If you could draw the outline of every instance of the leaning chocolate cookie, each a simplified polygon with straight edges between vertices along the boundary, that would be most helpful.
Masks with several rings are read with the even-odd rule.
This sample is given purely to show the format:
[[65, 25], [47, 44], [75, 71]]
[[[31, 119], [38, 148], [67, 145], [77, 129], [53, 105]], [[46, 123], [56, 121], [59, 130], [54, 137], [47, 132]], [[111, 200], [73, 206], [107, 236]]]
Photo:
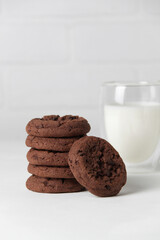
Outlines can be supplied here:
[[126, 171], [125, 166], [118, 152], [114, 149], [112, 145], [105, 140], [100, 138], [89, 136], [91, 137], [85, 136], [74, 143], [70, 149], [68, 162], [71, 170], [74, 176], [81, 185], [82, 185], [92, 193], [98, 196], [105, 197], [117, 195], [126, 182]]
[[43, 118], [37, 118], [33, 119], [27, 124], [26, 129], [27, 133], [34, 136], [41, 137], [67, 137], [82, 136], [89, 132], [90, 128], [88, 121], [84, 118], [77, 116], [68, 115], [61, 117], [58, 115], [52, 115], [48, 116], [44, 116]]

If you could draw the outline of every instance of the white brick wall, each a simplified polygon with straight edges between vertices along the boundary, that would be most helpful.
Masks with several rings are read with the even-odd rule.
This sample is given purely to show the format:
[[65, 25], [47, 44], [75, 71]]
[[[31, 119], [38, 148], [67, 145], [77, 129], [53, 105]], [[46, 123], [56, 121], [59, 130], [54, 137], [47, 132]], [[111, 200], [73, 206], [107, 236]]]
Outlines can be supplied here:
[[2, 76], [0, 72], [0, 110], [3, 105], [4, 99], [3, 93], [4, 89], [3, 85]]
[[102, 83], [109, 80], [110, 81], [124, 80], [127, 81], [134, 81], [136, 75], [134, 69], [123, 68], [123, 71], [121, 68], [105, 67], [95, 69], [94, 67], [86, 68], [82, 67], [78, 69], [72, 68], [41, 66], [37, 67], [33, 66], [21, 66], [12, 68], [6, 70], [6, 78], [8, 82], [8, 89], [7, 93], [8, 105], [9, 108], [19, 110], [23, 105], [23, 109], [46, 109], [57, 106], [62, 109], [65, 108], [69, 109], [71, 107], [81, 107], [85, 108], [92, 107], [98, 107], [99, 97], [99, 90]]
[[139, 6], [138, 0], [128, 0], [130, 1], [126, 0], [110, 0], [110, 11], [113, 15], [113, 13], [129, 14], [136, 13], [136, 10], [138, 10], [138, 6]]
[[139, 0], [119, 0], [83, 0], [79, 1], [79, 0], [31, 0], [24, 1], [26, 0], [1, 0], [2, 2], [2, 12], [4, 15], [29, 16], [59, 16], [57, 15], [64, 16], [73, 16], [98, 15], [112, 13], [130, 13], [134, 12], [138, 3], [136, 2]]
[[58, 24], [57, 25], [48, 23], [32, 23], [0, 24], [0, 33], [1, 37], [0, 38], [0, 61], [5, 63], [9, 62], [21, 62], [30, 63], [34, 62], [38, 63], [44, 62], [42, 63], [55, 62], [59, 62], [59, 61], [63, 62], [67, 60], [68, 56], [68, 51], [69, 47], [68, 42], [67, 30], [64, 25]]
[[159, 64], [155, 64], [153, 65], [149, 65], [151, 66], [146, 65], [139, 68], [139, 77], [140, 81], [151, 81], [155, 82], [156, 81], [160, 81], [160, 66]]
[[0, 112], [1, 116], [0, 133], [0, 139], [22, 140], [25, 135], [24, 127], [30, 118], [52, 113], [63, 114], [78, 114], [88, 118], [92, 126], [92, 130], [91, 134], [99, 135], [99, 117], [98, 110], [100, 86], [105, 81], [143, 81], [147, 80], [151, 81], [160, 80], [160, 0], [84, 0], [80, 1], [76, 0], [0, 0]]
[[[8, 80], [10, 84], [8, 90], [8, 98], [11, 99], [10, 104], [14, 109], [21, 108], [22, 104], [24, 108], [30, 108], [53, 107], [57, 106], [63, 108], [63, 107], [84, 106], [90, 104], [94, 105], [96, 101], [92, 102], [92, 96], [84, 93], [89, 87], [90, 83], [88, 80], [87, 72], [83, 71], [68, 70], [64, 70], [63, 68], [56, 70], [52, 67], [21, 67], [8, 72]], [[84, 94], [82, 98], [82, 93]]]
[[[145, 6], [147, 7], [145, 8], [147, 13], [156, 14], [160, 14], [160, 1], [158, 0], [144, 0], [142, 1], [146, 1], [146, 5]], [[145, 5], [145, 2], [144, 3]]]
[[121, 62], [138, 61], [147, 61], [158, 60], [160, 56], [160, 50], [159, 46], [160, 40], [160, 24], [155, 25], [151, 24], [129, 23], [115, 23], [113, 24], [105, 24], [83, 25], [76, 27], [75, 32], [75, 42], [76, 56], [80, 62], [93, 62], [97, 61], [102, 62], [110, 62], [117, 61]]

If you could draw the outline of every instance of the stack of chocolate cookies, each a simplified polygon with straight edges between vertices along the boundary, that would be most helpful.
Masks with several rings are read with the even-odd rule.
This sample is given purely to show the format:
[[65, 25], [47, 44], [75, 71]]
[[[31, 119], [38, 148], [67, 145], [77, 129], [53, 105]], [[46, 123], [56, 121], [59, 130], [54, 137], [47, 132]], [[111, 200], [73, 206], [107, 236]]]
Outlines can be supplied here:
[[51, 115], [46, 117], [33, 119], [26, 125], [26, 130], [28, 134], [26, 141], [26, 145], [31, 148], [27, 154], [27, 158], [29, 162], [28, 168], [28, 172], [32, 174], [28, 179], [26, 183], [27, 189], [38, 192], [51, 193], [74, 192], [83, 190], [85, 188], [79, 184], [74, 177], [69, 167], [67, 159], [68, 159], [68, 153], [71, 147], [74, 142], [87, 134], [90, 130], [90, 126], [86, 119], [78, 116], [74, 116], [68, 115], [61, 117], [58, 115]]

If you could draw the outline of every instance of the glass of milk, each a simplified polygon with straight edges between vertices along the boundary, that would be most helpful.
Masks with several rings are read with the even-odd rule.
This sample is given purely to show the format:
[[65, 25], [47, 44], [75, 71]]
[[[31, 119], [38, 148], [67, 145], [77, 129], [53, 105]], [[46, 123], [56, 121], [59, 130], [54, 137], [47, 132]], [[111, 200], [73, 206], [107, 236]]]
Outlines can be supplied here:
[[160, 152], [160, 82], [151, 83], [147, 82], [130, 83], [122, 82], [107, 82], [102, 85], [101, 100], [101, 133], [102, 137], [109, 141], [118, 152], [124, 161], [129, 172], [149, 172], [158, 169], [159, 164]]

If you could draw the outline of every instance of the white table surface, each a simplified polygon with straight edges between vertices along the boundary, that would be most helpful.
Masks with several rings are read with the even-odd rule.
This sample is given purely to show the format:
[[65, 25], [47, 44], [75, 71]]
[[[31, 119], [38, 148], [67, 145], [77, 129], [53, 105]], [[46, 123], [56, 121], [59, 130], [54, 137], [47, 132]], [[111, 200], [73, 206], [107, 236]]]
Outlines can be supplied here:
[[0, 239], [3, 240], [33, 240], [73, 240], [110, 240], [115, 239], [132, 240], [146, 240], [150, 239], [155, 240], [160, 240], [160, 172], [144, 175], [129, 175], [127, 183], [119, 195], [115, 197], [105, 198], [99, 198], [87, 192], [64, 194], [42, 194], [31, 192], [25, 188], [25, 181], [29, 175], [26, 170], [27, 164], [25, 157], [27, 149], [24, 144], [14, 143], [0, 143], [0, 159], [1, 163], [0, 174]]

